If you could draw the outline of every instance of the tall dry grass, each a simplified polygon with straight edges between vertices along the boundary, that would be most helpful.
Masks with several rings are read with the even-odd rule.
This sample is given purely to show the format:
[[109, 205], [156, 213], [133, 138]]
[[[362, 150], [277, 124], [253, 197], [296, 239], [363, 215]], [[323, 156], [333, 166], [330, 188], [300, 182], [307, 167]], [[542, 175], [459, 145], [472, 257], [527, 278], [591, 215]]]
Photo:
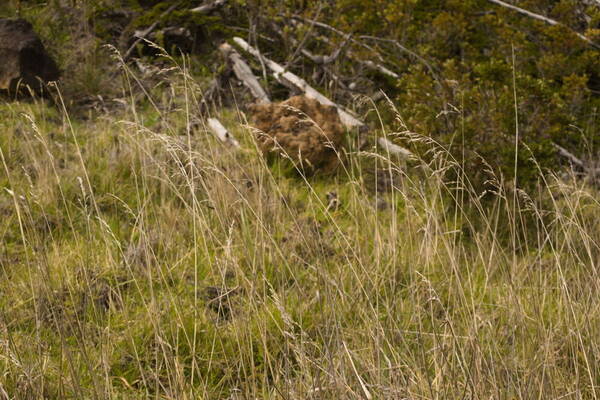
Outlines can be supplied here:
[[[482, 398], [595, 399], [599, 392], [600, 322], [598, 260], [598, 193], [577, 179], [540, 172], [540, 186], [526, 193], [489, 170], [485, 193], [470, 184], [461, 162], [452, 158], [443, 146], [403, 126], [396, 135], [429, 151], [407, 163], [382, 152], [348, 149], [346, 166], [334, 178], [305, 177], [282, 162], [267, 164], [257, 150], [241, 112], [218, 109], [219, 116], [243, 145], [239, 151], [223, 147], [203, 126], [192, 128], [204, 87], [171, 59], [173, 67], [144, 76], [122, 64], [123, 97], [93, 120], [71, 119], [63, 102], [52, 108], [42, 103], [7, 103], [0, 106], [1, 215], [0, 288], [0, 396], [9, 399], [67, 398], [254, 399], [328, 399], [351, 398], [427, 399]], [[336, 192], [342, 206], [328, 208], [327, 192]]]

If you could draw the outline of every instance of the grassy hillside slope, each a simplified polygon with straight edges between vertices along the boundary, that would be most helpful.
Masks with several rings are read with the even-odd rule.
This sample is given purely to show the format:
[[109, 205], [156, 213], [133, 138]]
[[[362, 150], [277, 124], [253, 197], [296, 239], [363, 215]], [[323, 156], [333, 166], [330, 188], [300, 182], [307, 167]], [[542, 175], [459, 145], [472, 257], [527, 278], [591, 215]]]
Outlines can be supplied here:
[[[600, 279], [598, 271], [600, 209], [597, 190], [563, 171], [551, 174], [531, 160], [532, 184], [523, 190], [482, 161], [486, 185], [479, 187], [470, 162], [422, 131], [405, 112], [403, 101], [366, 106], [365, 115], [383, 115], [383, 133], [396, 132], [418, 151], [419, 159], [406, 163], [378, 149], [349, 147], [345, 165], [336, 175], [303, 177], [283, 160], [267, 163], [257, 149], [243, 114], [235, 107], [211, 108], [210, 115], [220, 118], [242, 144], [240, 151], [221, 145], [201, 123], [193, 128], [210, 75], [210, 67], [189, 66], [189, 59], [158, 58], [159, 68], [143, 74], [138, 67], [122, 65], [110, 49], [85, 54], [76, 64], [66, 56], [82, 50], [74, 45], [55, 49], [65, 69], [73, 74], [51, 92], [55, 100], [1, 101], [0, 111], [0, 399], [69, 398], [118, 399], [320, 399], [597, 398], [600, 393]], [[54, 26], [48, 8], [33, 5], [21, 11], [36, 19], [41, 33]], [[84, 33], [76, 41], [70, 32], [62, 43], [97, 45]], [[453, 127], [468, 126], [472, 119], [460, 112]], [[514, 119], [514, 112], [492, 107], [503, 118]], [[399, 86], [395, 101], [414, 93]], [[421, 106], [432, 114], [442, 111], [425, 101]], [[333, 192], [342, 204], [328, 203]], [[528, 155], [524, 143], [515, 147]]]

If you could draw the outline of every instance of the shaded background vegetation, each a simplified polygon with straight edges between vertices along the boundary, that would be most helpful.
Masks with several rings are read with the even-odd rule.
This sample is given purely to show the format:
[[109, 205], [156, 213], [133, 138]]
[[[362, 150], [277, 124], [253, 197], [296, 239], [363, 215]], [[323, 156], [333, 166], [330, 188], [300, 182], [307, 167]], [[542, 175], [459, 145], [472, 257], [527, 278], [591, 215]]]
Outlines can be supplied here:
[[[193, 0], [171, 1], [104, 0], [96, 2], [20, 2], [21, 14], [32, 16], [42, 34], [58, 55], [66, 70], [75, 69], [77, 74], [66, 73], [65, 85], [71, 85], [78, 96], [109, 90], [105, 72], [98, 73], [106, 57], [97, 54], [98, 44], [110, 43], [125, 51], [132, 42], [133, 33], [157, 22], [156, 33], [167, 27], [182, 27], [189, 30], [191, 39], [184, 43], [166, 40], [160, 33], [151, 38], [174, 55], [184, 52], [196, 54], [191, 68], [201, 75], [218, 72], [222, 65], [216, 51], [217, 44], [236, 35], [247, 38], [267, 55], [284, 64], [342, 104], [355, 104], [358, 112], [367, 112], [355, 102], [362, 95], [372, 96], [381, 89], [396, 103], [409, 130], [440, 140], [476, 177], [481, 168], [480, 155], [510, 178], [514, 175], [516, 131], [523, 148], [517, 167], [523, 185], [531, 182], [537, 174], [531, 155], [545, 168], [557, 169], [560, 162], [551, 143], [555, 142], [582, 157], [595, 158], [598, 144], [598, 111], [600, 91], [600, 50], [575, 36], [574, 32], [582, 33], [598, 44], [600, 40], [600, 6], [592, 1], [554, 0], [520, 1], [518, 6], [561, 22], [564, 26], [552, 26], [482, 0], [453, 1], [415, 0], [382, 2], [374, 0], [306, 1], [232, 1], [209, 15], [201, 15], [188, 11], [200, 4]], [[345, 41], [342, 36], [306, 23], [300, 24], [293, 16], [319, 20], [357, 39], [325, 71], [298, 52], [299, 46], [316, 54], [330, 54]], [[397, 80], [366, 69], [355, 59], [377, 60], [400, 76]], [[279, 98], [287, 97], [288, 93], [271, 85]], [[135, 55], [156, 53], [146, 47]], [[176, 9], [165, 16], [165, 11], [174, 4]], [[391, 115], [385, 122], [393, 127]], [[5, 6], [5, 14], [10, 13], [10, 7]]]

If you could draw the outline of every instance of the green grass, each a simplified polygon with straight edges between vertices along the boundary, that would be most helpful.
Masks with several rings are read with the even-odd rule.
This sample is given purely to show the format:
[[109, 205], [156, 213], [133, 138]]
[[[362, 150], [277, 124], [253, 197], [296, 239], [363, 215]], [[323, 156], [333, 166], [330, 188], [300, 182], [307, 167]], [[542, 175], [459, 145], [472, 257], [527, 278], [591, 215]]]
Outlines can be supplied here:
[[[545, 176], [535, 193], [516, 192], [492, 175], [486, 196], [471, 188], [458, 164], [440, 147], [415, 135], [434, 157], [406, 164], [375, 151], [349, 152], [346, 167], [333, 177], [302, 177], [283, 163], [267, 164], [256, 149], [249, 130], [235, 110], [223, 110], [220, 118], [242, 144], [240, 151], [221, 146], [203, 126], [187, 135], [186, 124], [196, 109], [201, 88], [177, 69], [136, 102], [130, 94], [139, 92], [131, 71], [123, 72], [131, 86], [123, 104], [89, 119], [71, 118], [63, 108], [39, 102], [0, 104], [1, 191], [0, 196], [0, 396], [17, 399], [57, 398], [258, 399], [420, 398], [593, 399], [600, 393], [600, 318], [598, 262], [598, 223], [600, 215], [597, 192], [571, 179]], [[401, 177], [394, 189], [378, 194], [372, 190], [373, 168]], [[336, 191], [343, 205], [338, 209], [327, 209], [326, 192]], [[377, 209], [377, 197], [386, 203], [384, 210]]]

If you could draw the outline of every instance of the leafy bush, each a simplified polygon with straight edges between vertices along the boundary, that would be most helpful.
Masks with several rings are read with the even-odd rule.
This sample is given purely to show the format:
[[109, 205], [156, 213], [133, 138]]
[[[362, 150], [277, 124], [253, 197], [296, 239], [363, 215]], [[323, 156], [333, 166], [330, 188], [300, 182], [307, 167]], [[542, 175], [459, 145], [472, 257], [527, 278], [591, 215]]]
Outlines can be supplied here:
[[[358, 37], [373, 36], [396, 41], [420, 56], [432, 66], [435, 74], [422, 62], [386, 42], [369, 41], [401, 77], [389, 90], [396, 94], [394, 98], [410, 130], [438, 139], [451, 149], [458, 159], [465, 157], [466, 166], [475, 178], [482, 178], [480, 156], [490, 162], [507, 176], [514, 176], [515, 145], [517, 130], [520, 154], [517, 174], [522, 184], [530, 183], [537, 173], [529, 157], [534, 156], [543, 168], [555, 169], [558, 165], [551, 142], [559, 144], [578, 154], [594, 154], [600, 143], [596, 111], [600, 105], [600, 53], [598, 49], [577, 37], [574, 32], [583, 33], [597, 41], [600, 21], [600, 8], [593, 6], [585, 7], [574, 1], [521, 1], [518, 6], [555, 19], [565, 25], [552, 26], [482, 0], [458, 0], [436, 1], [412, 0], [383, 2], [374, 0], [343, 0], [327, 4], [318, 14], [315, 7], [306, 10], [304, 16], [319, 15], [318, 19]], [[362, 55], [366, 60], [373, 55], [363, 49]]]
[[[319, 68], [297, 54], [291, 59], [299, 45], [325, 55], [343, 42], [343, 37], [312, 27], [290, 23], [293, 15], [319, 20], [347, 33], [370, 48], [355, 43], [350, 46], [354, 59], [344, 53], [327, 71], [367, 89], [361, 92], [368, 95], [382, 88], [397, 105], [408, 129], [433, 138], [445, 145], [457, 159], [463, 161], [474, 181], [483, 182], [481, 158], [485, 159], [506, 176], [515, 176], [515, 148], [519, 151], [516, 175], [522, 185], [532, 184], [537, 173], [533, 157], [543, 169], [561, 167], [552, 143], [556, 143], [579, 155], [592, 157], [596, 154], [600, 140], [597, 110], [600, 105], [600, 50], [580, 39], [574, 32], [584, 34], [600, 43], [600, 7], [571, 0], [528, 0], [517, 3], [521, 7], [559, 21], [560, 25], [553, 26], [483, 0], [341, 0], [327, 3], [294, 0], [280, 1], [237, 0], [228, 2], [223, 9], [210, 15], [199, 15], [188, 11], [198, 5], [197, 1], [181, 0], [174, 12], [164, 14], [175, 2], [153, 0], [105, 0], [86, 7], [95, 32], [102, 41], [110, 41], [115, 29], [109, 29], [110, 20], [100, 18], [106, 10], [124, 9], [132, 17], [117, 30], [130, 38], [134, 31], [158, 23], [155, 30], [170, 26], [180, 26], [189, 29], [193, 36], [197, 62], [215, 71], [216, 45], [237, 35], [248, 36], [254, 31], [260, 32], [255, 38], [262, 49], [338, 101], [347, 103], [351, 98], [341, 94], [324, 79], [312, 79]], [[381, 54], [380, 62], [401, 76], [396, 80], [356, 70], [356, 58], [370, 60]], [[73, 32], [65, 36], [64, 28], [51, 34], [64, 42], [73, 37]], [[162, 41], [159, 33], [155, 39], [175, 55], [178, 51]], [[393, 127], [395, 115], [389, 113], [385, 121], [389, 127]], [[117, 43], [125, 50], [132, 42], [126, 40]], [[329, 36], [330, 45], [318, 38], [323, 35]], [[281, 26], [281, 32], [273, 31], [273, 24]], [[82, 74], [83, 82], [94, 82], [84, 77], [94, 75]], [[33, 9], [40, 9], [32, 2], [25, 2]]]

